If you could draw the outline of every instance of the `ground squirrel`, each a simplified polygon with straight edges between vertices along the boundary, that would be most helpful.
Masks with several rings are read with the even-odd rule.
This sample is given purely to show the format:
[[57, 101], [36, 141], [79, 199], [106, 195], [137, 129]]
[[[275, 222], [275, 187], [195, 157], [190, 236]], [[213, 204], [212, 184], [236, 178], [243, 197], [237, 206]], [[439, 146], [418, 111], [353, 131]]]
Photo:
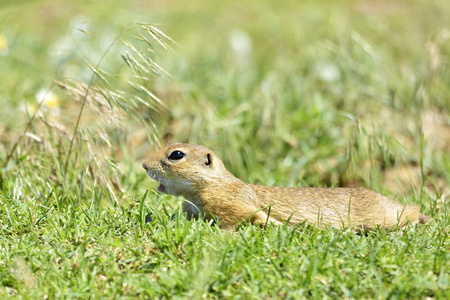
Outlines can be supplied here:
[[143, 167], [149, 176], [160, 183], [158, 191], [164, 193], [182, 196], [187, 200], [183, 204], [183, 209], [189, 219], [196, 218], [200, 215], [207, 219], [219, 220], [221, 227], [227, 229], [237, 228], [240, 222], [250, 222], [264, 227], [268, 222], [278, 225], [288, 222], [291, 226], [305, 222], [320, 226], [346, 227], [351, 226], [356, 230], [366, 229], [403, 227], [408, 224], [425, 223], [430, 218], [420, 213], [420, 207], [403, 205], [380, 194], [364, 188], [303, 188], [273, 187], [249, 184], [243, 182], [230, 173], [216, 154], [204, 146], [188, 144], [173, 144], [150, 156], [143, 163]]

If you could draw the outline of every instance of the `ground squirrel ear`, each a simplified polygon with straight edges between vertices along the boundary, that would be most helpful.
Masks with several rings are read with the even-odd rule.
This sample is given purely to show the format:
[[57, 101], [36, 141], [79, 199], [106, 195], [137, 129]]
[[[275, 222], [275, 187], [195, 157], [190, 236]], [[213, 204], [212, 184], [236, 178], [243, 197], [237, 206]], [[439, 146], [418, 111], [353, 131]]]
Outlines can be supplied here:
[[206, 166], [209, 166], [207, 167], [211, 166], [212, 162], [212, 158], [211, 154], [207, 153], [209, 154], [206, 154], [205, 158], [205, 162], [204, 162]]

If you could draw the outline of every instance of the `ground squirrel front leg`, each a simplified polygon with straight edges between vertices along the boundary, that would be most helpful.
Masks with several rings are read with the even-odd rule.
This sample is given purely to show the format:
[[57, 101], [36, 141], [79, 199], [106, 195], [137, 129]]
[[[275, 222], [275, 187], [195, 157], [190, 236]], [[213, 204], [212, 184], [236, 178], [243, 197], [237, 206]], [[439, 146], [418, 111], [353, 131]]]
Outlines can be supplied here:
[[184, 213], [186, 213], [187, 220], [198, 219], [201, 214], [203, 214], [200, 207], [196, 206], [195, 204], [187, 200], [182, 203], [182, 209]]

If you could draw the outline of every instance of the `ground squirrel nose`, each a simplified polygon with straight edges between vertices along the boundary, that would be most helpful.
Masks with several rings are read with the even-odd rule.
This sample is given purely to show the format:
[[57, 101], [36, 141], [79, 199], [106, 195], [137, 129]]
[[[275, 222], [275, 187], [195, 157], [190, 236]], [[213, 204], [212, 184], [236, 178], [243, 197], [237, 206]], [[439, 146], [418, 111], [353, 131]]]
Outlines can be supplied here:
[[147, 172], [147, 166], [145, 162], [145, 160], [142, 164], [142, 166]]

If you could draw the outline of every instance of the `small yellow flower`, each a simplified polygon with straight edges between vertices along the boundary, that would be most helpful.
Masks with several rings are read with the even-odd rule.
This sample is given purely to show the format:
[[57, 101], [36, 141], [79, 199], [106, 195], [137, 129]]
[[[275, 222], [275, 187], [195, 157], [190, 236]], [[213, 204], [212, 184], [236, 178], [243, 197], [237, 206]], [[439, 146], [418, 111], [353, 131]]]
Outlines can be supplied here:
[[7, 53], [8, 51], [8, 40], [6, 36], [1, 34], [0, 35], [0, 54], [4, 54], [3, 55]]
[[56, 94], [50, 92], [44, 100], [45, 101], [44, 105], [50, 109], [53, 109], [59, 107], [59, 99]]
[[40, 89], [36, 94], [36, 98], [39, 103], [43, 102], [42, 104], [43, 108], [54, 109], [59, 107], [59, 99], [57, 95], [51, 91], [44, 89]]
[[43, 112], [47, 112], [51, 115], [55, 116], [59, 114], [60, 110], [59, 105], [59, 100], [58, 95], [47, 89], [42, 89], [37, 92], [35, 96], [37, 101], [42, 104], [41, 108]]

